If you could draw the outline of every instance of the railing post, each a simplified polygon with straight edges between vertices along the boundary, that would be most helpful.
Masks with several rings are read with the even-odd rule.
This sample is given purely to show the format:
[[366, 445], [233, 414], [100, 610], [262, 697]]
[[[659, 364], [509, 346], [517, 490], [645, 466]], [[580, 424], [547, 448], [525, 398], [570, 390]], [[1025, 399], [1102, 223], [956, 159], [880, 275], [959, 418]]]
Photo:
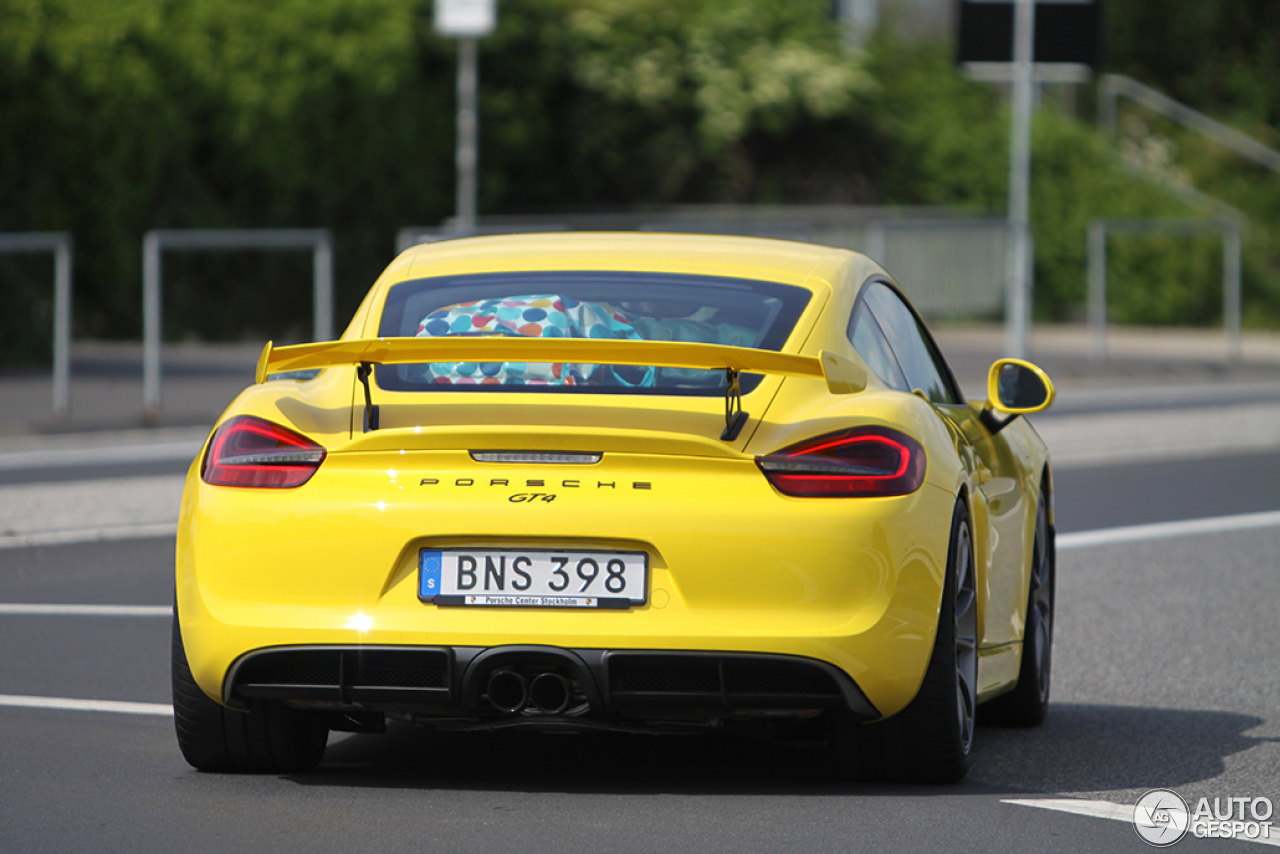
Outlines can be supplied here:
[[1088, 230], [1088, 275], [1087, 316], [1090, 344], [1090, 361], [1101, 364], [1106, 361], [1107, 355], [1106, 330], [1107, 321], [1106, 302], [1106, 224], [1096, 220], [1090, 223]]
[[330, 233], [326, 230], [317, 241], [313, 253], [313, 340], [318, 341], [333, 340], [333, 313], [334, 309], [333, 276], [333, 253]]
[[148, 421], [156, 421], [160, 418], [161, 396], [161, 355], [162, 339], [161, 334], [161, 295], [162, 281], [160, 235], [155, 230], [145, 233], [143, 244], [143, 360], [144, 416]]
[[1241, 325], [1241, 264], [1242, 244], [1240, 230], [1234, 223], [1224, 223], [1223, 265], [1224, 313], [1224, 327], [1226, 338], [1228, 362], [1234, 364], [1240, 362], [1242, 358]]
[[53, 412], [56, 418], [64, 418], [70, 413], [70, 350], [72, 307], [72, 237], [65, 235], [58, 240], [54, 255], [55, 270], [54, 295], [53, 397]]

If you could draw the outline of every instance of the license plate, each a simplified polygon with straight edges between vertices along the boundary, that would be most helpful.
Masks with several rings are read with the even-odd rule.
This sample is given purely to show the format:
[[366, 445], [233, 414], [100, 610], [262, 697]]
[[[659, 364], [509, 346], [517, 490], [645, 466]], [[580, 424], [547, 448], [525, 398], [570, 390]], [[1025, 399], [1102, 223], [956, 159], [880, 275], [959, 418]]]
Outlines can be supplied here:
[[419, 599], [440, 606], [479, 606], [557, 608], [626, 608], [645, 603], [647, 596], [647, 554], [643, 552], [495, 549], [422, 549], [419, 562]]

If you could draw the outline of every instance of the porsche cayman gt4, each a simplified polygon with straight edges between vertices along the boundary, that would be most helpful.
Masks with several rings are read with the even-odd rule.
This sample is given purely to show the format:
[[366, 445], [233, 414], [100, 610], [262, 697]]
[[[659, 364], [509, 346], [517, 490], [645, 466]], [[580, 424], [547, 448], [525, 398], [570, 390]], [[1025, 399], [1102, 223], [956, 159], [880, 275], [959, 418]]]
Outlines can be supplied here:
[[264, 349], [253, 384], [223, 414], [187, 477], [177, 547], [173, 682], [177, 737], [186, 760], [203, 771], [302, 771], [319, 763], [330, 731], [379, 732], [389, 717], [456, 731], [511, 728], [677, 732], [750, 724], [823, 733], [843, 774], [863, 780], [954, 781], [966, 774], [977, 715], [1017, 726], [1040, 722], [1048, 704], [1054, 600], [1053, 485], [1045, 445], [1021, 415], [1048, 407], [1054, 387], [1034, 364], [1004, 359], [992, 366], [985, 399], [967, 401], [923, 322], [887, 272], [856, 252], [783, 241], [711, 236], [569, 234], [466, 238], [419, 246], [400, 254], [376, 282], [339, 341]]

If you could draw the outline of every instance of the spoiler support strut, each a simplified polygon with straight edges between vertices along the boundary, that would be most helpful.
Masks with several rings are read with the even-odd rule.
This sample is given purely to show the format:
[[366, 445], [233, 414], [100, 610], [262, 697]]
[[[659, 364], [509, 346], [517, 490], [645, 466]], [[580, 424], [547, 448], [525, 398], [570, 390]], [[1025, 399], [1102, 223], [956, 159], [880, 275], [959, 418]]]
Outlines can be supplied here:
[[370, 384], [370, 376], [374, 366], [369, 362], [361, 362], [357, 368], [357, 375], [364, 388], [365, 406], [363, 424], [363, 432], [376, 431], [379, 427], [379, 407], [372, 404]]
[[720, 438], [724, 441], [732, 441], [736, 439], [750, 415], [742, 410], [739, 372], [733, 368], [726, 368], [725, 415], [725, 429]]

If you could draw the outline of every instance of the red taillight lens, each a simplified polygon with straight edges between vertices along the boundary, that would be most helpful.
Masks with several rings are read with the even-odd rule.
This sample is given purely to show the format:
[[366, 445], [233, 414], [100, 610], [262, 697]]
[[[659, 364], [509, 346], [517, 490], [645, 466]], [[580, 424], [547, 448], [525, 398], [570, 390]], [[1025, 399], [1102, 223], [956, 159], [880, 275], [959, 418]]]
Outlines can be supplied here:
[[216, 485], [283, 488], [299, 486], [309, 481], [327, 454], [324, 448], [292, 430], [254, 416], [237, 416], [223, 423], [214, 433], [203, 463], [202, 476], [205, 482]]
[[770, 482], [784, 494], [801, 497], [880, 497], [904, 495], [916, 490], [923, 482], [926, 464], [923, 448], [914, 440], [899, 431], [878, 427], [864, 427], [821, 436], [757, 459], [758, 464]]

